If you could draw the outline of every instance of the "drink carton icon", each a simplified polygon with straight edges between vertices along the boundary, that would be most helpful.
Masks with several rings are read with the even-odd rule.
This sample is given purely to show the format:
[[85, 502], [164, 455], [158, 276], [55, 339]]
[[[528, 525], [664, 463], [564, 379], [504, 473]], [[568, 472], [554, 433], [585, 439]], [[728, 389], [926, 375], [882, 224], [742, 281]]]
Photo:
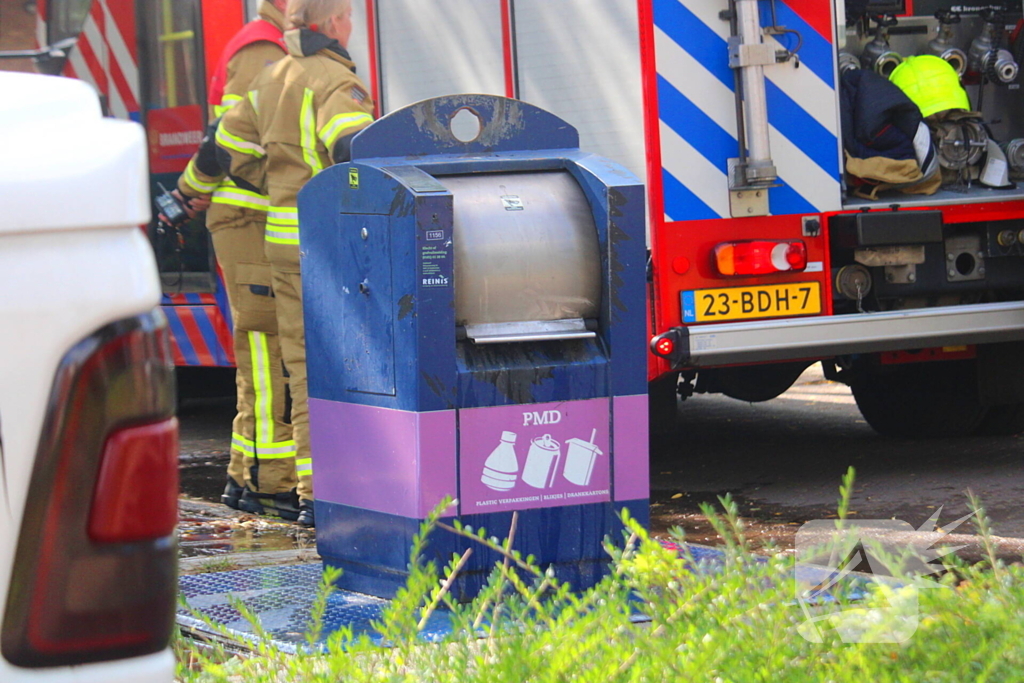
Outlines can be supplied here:
[[544, 489], [553, 485], [561, 455], [561, 448], [559, 442], [553, 439], [548, 433], [543, 436], [533, 439], [522, 474], [522, 481], [535, 488]]
[[589, 486], [597, 457], [602, 455], [602, 451], [594, 444], [597, 429], [593, 429], [589, 443], [578, 438], [572, 438], [567, 441], [567, 451], [563, 475], [566, 480], [578, 486]]

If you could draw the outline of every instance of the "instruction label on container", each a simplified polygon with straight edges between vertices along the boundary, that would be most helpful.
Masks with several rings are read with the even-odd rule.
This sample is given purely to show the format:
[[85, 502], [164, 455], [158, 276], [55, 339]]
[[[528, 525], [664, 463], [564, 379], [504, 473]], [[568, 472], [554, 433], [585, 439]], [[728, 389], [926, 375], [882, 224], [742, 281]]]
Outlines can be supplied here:
[[446, 267], [449, 256], [449, 251], [445, 243], [431, 244], [421, 245], [420, 272], [420, 283], [422, 287], [448, 287], [450, 283]]
[[484, 513], [607, 502], [611, 500], [609, 432], [610, 417], [609, 398], [555, 403], [531, 404], [460, 410], [459, 418], [460, 442], [459, 468], [461, 513], [465, 514]]
[[501, 198], [505, 211], [520, 211], [524, 210], [524, 205], [521, 198], [516, 195], [503, 195]]

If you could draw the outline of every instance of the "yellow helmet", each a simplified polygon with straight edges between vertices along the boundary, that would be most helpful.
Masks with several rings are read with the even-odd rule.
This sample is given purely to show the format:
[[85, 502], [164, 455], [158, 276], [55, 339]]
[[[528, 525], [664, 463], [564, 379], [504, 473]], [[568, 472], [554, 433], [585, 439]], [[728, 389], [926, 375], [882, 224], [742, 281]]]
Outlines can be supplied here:
[[890, 75], [890, 81], [896, 85], [914, 102], [918, 105], [924, 117], [950, 109], [963, 109], [970, 110], [970, 103], [967, 95], [954, 68], [945, 60], [937, 56], [929, 55], [907, 57]]

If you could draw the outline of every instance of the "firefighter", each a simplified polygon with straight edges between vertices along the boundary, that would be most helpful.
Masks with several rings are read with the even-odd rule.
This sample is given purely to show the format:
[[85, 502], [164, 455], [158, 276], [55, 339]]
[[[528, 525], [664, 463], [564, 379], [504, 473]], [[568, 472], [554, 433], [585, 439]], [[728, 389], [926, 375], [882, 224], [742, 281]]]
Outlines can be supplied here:
[[[264, 252], [264, 230], [269, 200], [264, 194], [236, 186], [225, 174], [218, 161], [212, 136], [208, 136], [179, 179], [178, 191], [191, 199], [192, 208], [201, 208], [203, 197], [211, 194], [207, 222], [224, 279], [234, 324], [234, 349], [236, 361], [237, 411], [232, 427], [232, 441], [226, 488], [220, 500], [230, 507], [262, 515], [270, 508], [284, 519], [295, 520], [299, 517], [295, 463], [296, 447], [286, 415], [286, 381], [283, 370], [270, 267]], [[210, 83], [210, 119], [215, 120], [243, 99], [251, 82], [263, 68], [280, 60], [286, 53], [283, 36], [285, 0], [264, 0], [258, 9], [259, 19], [249, 22], [227, 44]]]
[[312, 478], [313, 462], [310, 454], [302, 299], [299, 256], [300, 230], [297, 211], [297, 194], [306, 182], [326, 166], [349, 160], [351, 138], [372, 122], [373, 101], [358, 76], [346, 48], [352, 29], [352, 0], [290, 0], [286, 14], [290, 28], [285, 34], [288, 56], [260, 72], [243, 101], [224, 115], [215, 137], [231, 176], [240, 187], [269, 194], [270, 203], [266, 231], [266, 253], [271, 265], [281, 344], [292, 396], [292, 424], [297, 450], [298, 493], [300, 500], [299, 524], [314, 526]]

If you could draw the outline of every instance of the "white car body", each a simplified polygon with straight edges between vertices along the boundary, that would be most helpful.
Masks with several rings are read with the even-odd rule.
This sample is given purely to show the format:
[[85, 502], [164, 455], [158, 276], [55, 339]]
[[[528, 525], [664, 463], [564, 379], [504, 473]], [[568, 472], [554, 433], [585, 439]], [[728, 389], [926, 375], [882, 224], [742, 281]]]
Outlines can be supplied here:
[[[6, 606], [20, 530], [47, 405], [57, 368], [69, 348], [104, 325], [152, 310], [159, 303], [160, 288], [151, 248], [140, 226], [149, 222], [145, 132], [138, 124], [102, 118], [96, 92], [81, 80], [0, 72], [0, 236], [0, 467], [0, 623]], [[0, 656], [0, 681], [7, 683], [169, 683], [174, 677], [173, 655], [166, 649], [155, 654], [109, 662], [32, 669], [16, 667]]]

